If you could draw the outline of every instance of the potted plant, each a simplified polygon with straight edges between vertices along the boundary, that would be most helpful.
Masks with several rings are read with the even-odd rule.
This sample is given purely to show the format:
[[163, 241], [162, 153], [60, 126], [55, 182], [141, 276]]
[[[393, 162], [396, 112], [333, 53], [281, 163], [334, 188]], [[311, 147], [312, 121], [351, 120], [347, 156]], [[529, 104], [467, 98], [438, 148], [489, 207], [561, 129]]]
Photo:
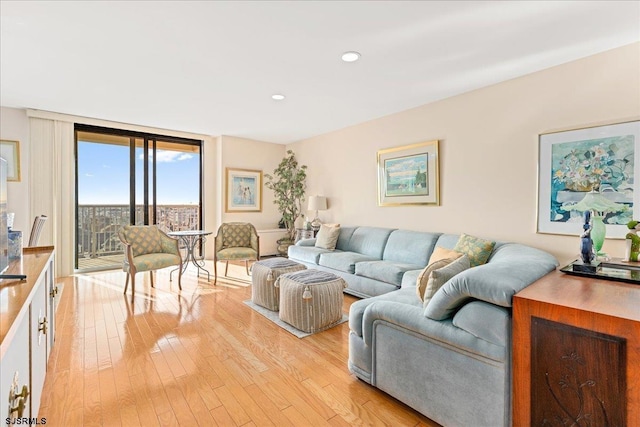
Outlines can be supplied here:
[[296, 230], [295, 229], [295, 221], [302, 212], [302, 204], [304, 200], [306, 188], [306, 165], [299, 165], [292, 150], [288, 150], [285, 156], [272, 174], [265, 174], [266, 181], [265, 186], [274, 192], [274, 202], [282, 215], [282, 219], [288, 232], [287, 238], [279, 241], [279, 251], [286, 253], [286, 247], [294, 243]]

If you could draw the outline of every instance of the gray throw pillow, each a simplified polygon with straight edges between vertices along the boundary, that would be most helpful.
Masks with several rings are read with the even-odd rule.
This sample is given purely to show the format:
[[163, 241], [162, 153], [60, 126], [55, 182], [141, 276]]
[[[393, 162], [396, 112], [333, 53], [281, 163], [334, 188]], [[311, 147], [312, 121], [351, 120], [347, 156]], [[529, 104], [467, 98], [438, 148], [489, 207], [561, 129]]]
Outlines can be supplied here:
[[441, 287], [454, 276], [470, 268], [470, 262], [467, 255], [463, 255], [463, 256], [450, 263], [443, 267], [431, 272], [425, 291], [423, 301], [423, 307], [426, 307], [430, 300]]

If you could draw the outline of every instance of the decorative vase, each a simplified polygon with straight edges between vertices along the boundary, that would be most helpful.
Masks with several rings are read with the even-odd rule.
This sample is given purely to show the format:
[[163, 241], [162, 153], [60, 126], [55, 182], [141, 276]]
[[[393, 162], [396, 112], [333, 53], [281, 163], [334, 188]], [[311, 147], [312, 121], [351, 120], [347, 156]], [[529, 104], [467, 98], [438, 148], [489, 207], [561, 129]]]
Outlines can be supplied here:
[[605, 255], [601, 251], [605, 239], [606, 233], [606, 227], [603, 221], [603, 217], [598, 215], [593, 215], [592, 222], [591, 237], [593, 241], [593, 248], [597, 255]]

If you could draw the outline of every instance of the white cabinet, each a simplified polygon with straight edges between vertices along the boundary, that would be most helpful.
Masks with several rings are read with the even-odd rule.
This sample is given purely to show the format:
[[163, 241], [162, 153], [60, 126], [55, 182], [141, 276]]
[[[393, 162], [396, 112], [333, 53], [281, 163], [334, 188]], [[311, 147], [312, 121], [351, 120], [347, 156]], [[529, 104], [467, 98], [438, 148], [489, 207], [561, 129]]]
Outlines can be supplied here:
[[41, 247], [37, 248], [25, 248], [22, 263], [10, 266], [10, 274], [22, 273], [27, 275], [26, 281], [0, 281], [0, 420], [18, 418], [35, 418], [38, 414], [47, 367], [47, 362], [54, 339], [54, 320], [57, 295], [53, 268], [54, 262], [54, 251], [52, 247]]
[[0, 364], [0, 419], [4, 424], [4, 420], [9, 417], [11, 405], [17, 408], [20, 403], [24, 404], [22, 411], [22, 416], [28, 416], [30, 413], [30, 395], [25, 398], [21, 397], [14, 397], [10, 399], [10, 394], [20, 394], [25, 385], [29, 394], [30, 392], [29, 330], [30, 319], [27, 311], [20, 321], [15, 331], [15, 335], [2, 358]]
[[264, 256], [277, 255], [278, 251], [277, 250], [277, 240], [281, 239], [287, 236], [287, 229], [265, 229], [263, 230], [256, 230], [260, 238], [260, 256], [263, 257]]

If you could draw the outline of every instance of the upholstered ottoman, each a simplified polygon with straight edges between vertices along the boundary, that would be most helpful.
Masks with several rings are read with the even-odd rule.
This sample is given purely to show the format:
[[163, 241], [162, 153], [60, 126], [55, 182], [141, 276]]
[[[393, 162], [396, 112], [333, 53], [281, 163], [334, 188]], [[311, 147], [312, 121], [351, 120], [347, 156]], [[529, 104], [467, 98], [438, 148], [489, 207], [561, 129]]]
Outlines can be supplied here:
[[273, 311], [278, 311], [279, 307], [279, 289], [273, 286], [275, 281], [282, 274], [305, 270], [306, 266], [284, 258], [273, 258], [255, 262], [252, 267], [252, 302], [263, 307]]
[[310, 333], [330, 328], [340, 322], [342, 318], [343, 290], [347, 285], [343, 279], [331, 273], [320, 271], [313, 269], [286, 274], [280, 276], [274, 284], [280, 288], [280, 307], [279, 318], [283, 321], [302, 331]]

